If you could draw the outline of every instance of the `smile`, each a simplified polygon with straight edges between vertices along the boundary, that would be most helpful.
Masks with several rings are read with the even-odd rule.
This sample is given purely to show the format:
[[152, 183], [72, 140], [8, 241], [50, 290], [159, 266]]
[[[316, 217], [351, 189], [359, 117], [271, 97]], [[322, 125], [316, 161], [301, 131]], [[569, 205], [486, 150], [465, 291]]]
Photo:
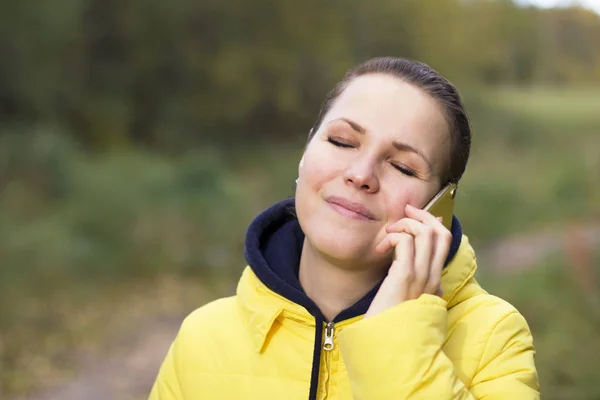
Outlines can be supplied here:
[[325, 199], [329, 206], [335, 211], [339, 214], [349, 218], [357, 220], [370, 221], [376, 220], [375, 216], [364, 206], [362, 204], [350, 201], [340, 197], [331, 196]]

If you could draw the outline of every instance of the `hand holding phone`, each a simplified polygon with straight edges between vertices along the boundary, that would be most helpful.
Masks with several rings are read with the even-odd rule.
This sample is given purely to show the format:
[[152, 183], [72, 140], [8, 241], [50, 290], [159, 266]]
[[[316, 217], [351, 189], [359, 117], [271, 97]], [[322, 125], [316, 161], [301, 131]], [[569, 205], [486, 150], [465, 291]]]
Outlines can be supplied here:
[[[388, 235], [377, 247], [377, 251], [384, 253], [394, 248], [394, 258], [387, 275], [367, 312], [365, 317], [370, 317], [407, 300], [417, 299], [423, 294], [433, 294], [441, 296], [441, 277], [447, 255], [451, 245], [452, 237], [450, 230], [452, 222], [454, 200], [456, 189], [456, 184], [448, 184], [421, 209], [408, 205], [405, 208], [406, 217], [386, 228]], [[442, 216], [442, 221], [438, 220]]]

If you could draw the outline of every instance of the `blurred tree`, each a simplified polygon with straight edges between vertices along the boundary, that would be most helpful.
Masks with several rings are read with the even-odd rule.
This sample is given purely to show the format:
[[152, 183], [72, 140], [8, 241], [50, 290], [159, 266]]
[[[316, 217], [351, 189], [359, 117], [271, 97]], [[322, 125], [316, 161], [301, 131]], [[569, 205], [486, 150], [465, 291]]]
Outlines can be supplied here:
[[546, 29], [546, 48], [545, 60], [552, 63], [552, 67], [547, 65], [543, 79], [560, 83], [582, 83], [596, 81], [600, 78], [597, 67], [600, 63], [600, 16], [590, 11], [580, 8], [571, 8], [542, 12], [543, 19]]
[[239, 140], [254, 140], [258, 135], [286, 139], [286, 134], [306, 132], [324, 95], [349, 66], [372, 56], [397, 55], [425, 61], [454, 81], [486, 85], [584, 83], [600, 83], [600, 15], [580, 8], [543, 10], [517, 7], [511, 0], [356, 1], [328, 1], [280, 2], [272, 0], [241, 1], [143, 0], [58, 0], [51, 4], [40, 0], [0, 1], [0, 119], [5, 123], [60, 124], [93, 149], [137, 145], [158, 149], [184, 149], [199, 141], [226, 140], [234, 133]]

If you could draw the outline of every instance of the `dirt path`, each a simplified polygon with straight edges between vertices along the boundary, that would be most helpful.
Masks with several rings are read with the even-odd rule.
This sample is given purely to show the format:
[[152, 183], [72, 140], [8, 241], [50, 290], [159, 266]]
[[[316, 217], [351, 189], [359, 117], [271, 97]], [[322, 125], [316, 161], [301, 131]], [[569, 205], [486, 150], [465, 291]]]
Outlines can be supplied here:
[[[32, 400], [131, 400], [146, 399], [161, 362], [183, 318], [174, 318], [149, 321], [136, 332], [131, 333], [120, 340], [120, 354], [108, 356], [104, 359], [82, 359], [78, 377], [62, 386], [28, 398]], [[478, 252], [479, 263], [482, 267], [487, 266], [501, 273], [514, 272], [542, 261], [547, 257], [560, 252], [565, 242], [565, 233], [552, 233], [532, 236], [516, 236], [501, 240]], [[587, 247], [600, 246], [600, 226], [587, 228], [580, 228], [576, 230]]]
[[560, 232], [554, 232], [532, 235], [517, 235], [496, 241], [488, 247], [477, 251], [478, 264], [481, 268], [492, 269], [496, 272], [503, 273], [516, 272], [543, 262], [546, 258], [555, 255], [560, 256], [564, 251], [566, 246], [570, 246], [570, 242], [566, 239], [577, 235], [580, 247], [590, 249], [598, 248], [600, 244], [600, 225], [585, 227], [570, 227]]
[[115, 345], [117, 349], [104, 359], [91, 359], [84, 357], [81, 361], [81, 367], [76, 378], [60, 387], [54, 388], [27, 398], [27, 400], [131, 400], [146, 399], [161, 362], [165, 355], [169, 345], [175, 336], [182, 318], [164, 318], [159, 320], [149, 321], [141, 326], [138, 332], [133, 332], [121, 337]]

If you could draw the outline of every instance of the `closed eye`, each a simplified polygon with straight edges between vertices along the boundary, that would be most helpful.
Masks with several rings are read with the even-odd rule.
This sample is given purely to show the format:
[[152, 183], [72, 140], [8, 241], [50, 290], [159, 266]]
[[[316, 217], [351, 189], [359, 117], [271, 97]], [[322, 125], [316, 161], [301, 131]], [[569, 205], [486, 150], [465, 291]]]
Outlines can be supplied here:
[[345, 148], [353, 148], [354, 146], [350, 144], [341, 142], [329, 136], [328, 139], [329, 142], [338, 147]]
[[412, 176], [410, 177], [416, 176], [416, 172], [402, 165], [396, 164], [392, 164], [394, 167], [396, 169], [402, 173], [408, 176]]

